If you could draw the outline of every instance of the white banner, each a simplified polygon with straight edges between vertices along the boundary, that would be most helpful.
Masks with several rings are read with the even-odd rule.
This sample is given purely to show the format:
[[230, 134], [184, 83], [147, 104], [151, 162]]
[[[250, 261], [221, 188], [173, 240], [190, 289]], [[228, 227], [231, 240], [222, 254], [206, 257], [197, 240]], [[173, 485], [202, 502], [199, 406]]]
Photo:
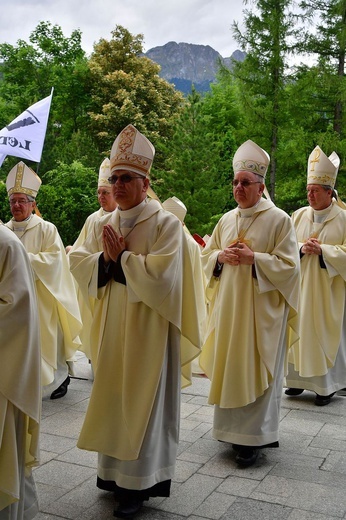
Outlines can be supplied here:
[[52, 89], [51, 95], [34, 104], [24, 111], [9, 124], [0, 131], [0, 167], [6, 155], [24, 158], [39, 163], [41, 159], [42, 152], [46, 131], [53, 91]]

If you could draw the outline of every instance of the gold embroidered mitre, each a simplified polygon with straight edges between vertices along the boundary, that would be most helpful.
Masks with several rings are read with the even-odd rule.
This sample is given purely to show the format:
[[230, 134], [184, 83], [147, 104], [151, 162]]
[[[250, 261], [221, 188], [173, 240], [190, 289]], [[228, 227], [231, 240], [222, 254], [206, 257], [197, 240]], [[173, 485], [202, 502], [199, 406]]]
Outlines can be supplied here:
[[9, 197], [13, 193], [22, 193], [31, 196], [35, 198], [40, 188], [41, 184], [41, 180], [35, 172], [24, 163], [21, 161], [11, 169], [6, 179], [6, 188]]
[[132, 125], [130, 124], [122, 130], [115, 140], [111, 149], [110, 164], [110, 169], [111, 173], [117, 170], [127, 170], [136, 173], [145, 177], [149, 176], [149, 174], [155, 154], [155, 149], [151, 142]]
[[326, 155], [318, 145], [311, 153], [308, 160], [307, 177], [307, 184], [316, 184], [330, 186], [334, 188], [340, 163], [338, 155], [334, 152], [328, 157]]
[[244, 171], [257, 174], [265, 178], [269, 164], [270, 160], [268, 153], [251, 140], [248, 140], [240, 146], [235, 153], [233, 160], [233, 166], [234, 174], [241, 171]]
[[99, 169], [98, 186], [99, 187], [108, 187], [108, 189], [111, 185], [108, 180], [110, 175], [110, 160], [106, 157], [101, 164]]

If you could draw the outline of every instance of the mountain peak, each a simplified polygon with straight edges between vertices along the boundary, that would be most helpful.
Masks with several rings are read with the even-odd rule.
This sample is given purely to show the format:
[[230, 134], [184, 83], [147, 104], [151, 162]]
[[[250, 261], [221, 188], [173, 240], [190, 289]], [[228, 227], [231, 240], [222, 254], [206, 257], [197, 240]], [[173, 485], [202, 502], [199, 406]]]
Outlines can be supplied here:
[[[234, 52], [230, 58], [223, 58], [218, 52], [208, 45], [202, 45], [183, 42], [179, 43], [171, 41], [161, 46], [158, 46], [148, 50], [145, 54], [145, 56], [161, 66], [160, 76], [170, 82], [175, 84], [177, 88], [185, 93], [191, 92], [191, 85], [194, 84], [196, 90], [203, 91], [209, 90], [209, 85], [215, 80], [220, 62], [229, 68], [232, 60], [243, 61], [245, 54], [238, 50]], [[178, 86], [178, 82], [185, 86], [182, 88]], [[188, 92], [185, 91], [188, 87]]]

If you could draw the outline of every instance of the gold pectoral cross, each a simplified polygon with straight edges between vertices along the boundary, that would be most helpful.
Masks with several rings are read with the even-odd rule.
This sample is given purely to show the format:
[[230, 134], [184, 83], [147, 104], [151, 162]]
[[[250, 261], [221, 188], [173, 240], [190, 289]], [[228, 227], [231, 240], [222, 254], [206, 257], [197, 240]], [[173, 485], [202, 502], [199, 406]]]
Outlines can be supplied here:
[[249, 248], [251, 244], [251, 241], [247, 239], [245, 239], [245, 237], [247, 229], [244, 229], [240, 231], [238, 237], [229, 244], [229, 248], [230, 247], [234, 246], [240, 243], [245, 243]]
[[[317, 239], [319, 236], [321, 232], [325, 225], [325, 221], [322, 226], [321, 226], [319, 230], [313, 231], [308, 238], [303, 241], [305, 242], [311, 238], [313, 238]], [[321, 243], [320, 240], [319, 243]]]
[[247, 246], [251, 248], [251, 241], [247, 239], [245, 239], [245, 236], [247, 232], [260, 213], [259, 211], [258, 213], [253, 216], [248, 226], [244, 228], [239, 230], [238, 225], [238, 214], [237, 216], [236, 225], [236, 229], [238, 233], [238, 237], [232, 241], [229, 245], [229, 247], [233, 246], [240, 243], [246, 244]]

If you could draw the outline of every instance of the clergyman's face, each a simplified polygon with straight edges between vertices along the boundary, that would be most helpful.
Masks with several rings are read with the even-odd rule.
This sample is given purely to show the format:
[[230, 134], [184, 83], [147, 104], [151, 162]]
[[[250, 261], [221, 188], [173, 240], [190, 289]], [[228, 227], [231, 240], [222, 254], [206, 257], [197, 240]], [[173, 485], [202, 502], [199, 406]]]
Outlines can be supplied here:
[[98, 189], [97, 194], [99, 203], [103, 210], [107, 212], [111, 212], [115, 209], [117, 205], [112, 192], [112, 188], [110, 185], [109, 187], [103, 186], [99, 186]]
[[233, 195], [240, 208], [244, 209], [252, 207], [258, 202], [262, 195], [264, 188], [264, 184], [259, 181], [258, 177], [254, 174], [250, 172], [244, 171], [240, 171], [235, 174], [233, 181]]
[[[141, 203], [146, 197], [149, 184], [149, 179], [143, 176], [127, 170], [117, 170], [112, 173], [111, 177], [116, 181], [112, 185], [112, 190], [114, 198], [120, 209], [123, 210], [131, 209]], [[131, 178], [130, 182], [125, 182], [130, 178]]]
[[315, 210], [322, 210], [330, 206], [332, 199], [332, 190], [330, 189], [327, 190], [323, 188], [323, 186], [316, 184], [309, 184], [307, 187], [307, 198], [310, 206]]
[[12, 193], [9, 200], [10, 204], [10, 209], [15, 221], [19, 222], [23, 221], [30, 216], [37, 203], [29, 201], [27, 195], [20, 193]]

